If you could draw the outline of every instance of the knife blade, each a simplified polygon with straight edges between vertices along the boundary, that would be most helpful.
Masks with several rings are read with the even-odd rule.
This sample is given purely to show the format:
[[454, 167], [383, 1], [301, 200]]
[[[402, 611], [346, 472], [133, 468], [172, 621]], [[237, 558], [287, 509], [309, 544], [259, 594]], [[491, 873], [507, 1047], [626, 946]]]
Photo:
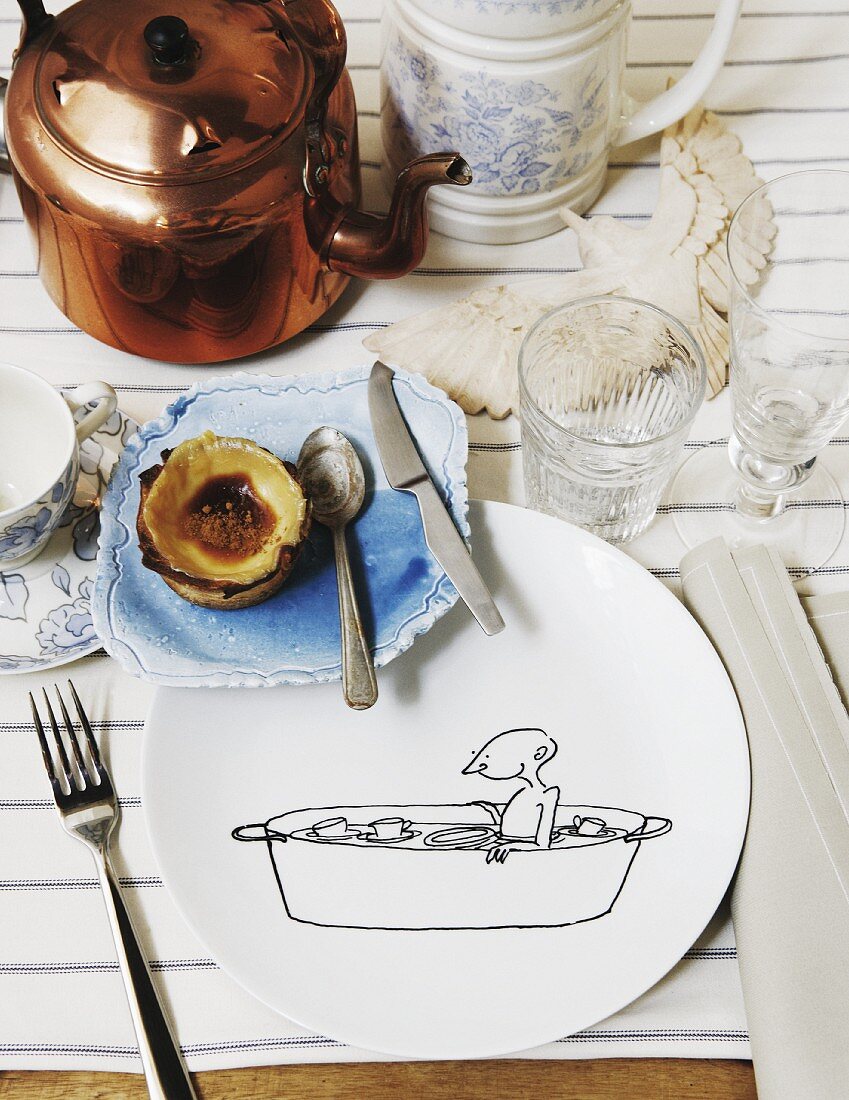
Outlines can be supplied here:
[[380, 361], [375, 361], [369, 378], [368, 397], [372, 427], [387, 480], [394, 489], [414, 494], [417, 498], [427, 545], [484, 631], [490, 636], [504, 630], [504, 621], [467, 549], [465, 544], [424, 465], [398, 405], [393, 388], [394, 372]]

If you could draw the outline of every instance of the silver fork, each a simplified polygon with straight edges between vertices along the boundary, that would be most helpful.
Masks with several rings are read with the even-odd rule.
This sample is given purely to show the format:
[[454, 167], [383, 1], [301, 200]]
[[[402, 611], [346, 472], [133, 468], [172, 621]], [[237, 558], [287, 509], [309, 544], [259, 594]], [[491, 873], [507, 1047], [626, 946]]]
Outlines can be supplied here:
[[196, 1095], [155, 989], [147, 963], [140, 949], [109, 855], [110, 837], [118, 817], [117, 800], [107, 771], [102, 762], [97, 743], [74, 686], [68, 682], [90, 757], [91, 767], [86, 762], [73, 724], [59, 689], [54, 685], [76, 768], [75, 775], [47, 693], [43, 690], [46, 709], [55, 744], [56, 757], [51, 751], [33, 695], [29, 694], [35, 726], [60, 819], [65, 831], [85, 843], [95, 860], [126, 991], [149, 1093], [153, 1100], [196, 1100]]

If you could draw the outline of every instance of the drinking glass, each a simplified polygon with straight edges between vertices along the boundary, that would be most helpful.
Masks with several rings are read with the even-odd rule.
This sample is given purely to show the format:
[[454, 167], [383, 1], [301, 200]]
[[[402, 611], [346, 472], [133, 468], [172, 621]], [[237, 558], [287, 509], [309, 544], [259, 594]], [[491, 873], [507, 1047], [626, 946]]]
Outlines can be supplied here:
[[526, 334], [519, 355], [520, 410], [525, 487], [528, 505], [586, 528], [613, 543], [627, 542], [643, 531], [654, 516], [660, 497], [679, 459], [692, 419], [705, 394], [706, 369], [701, 350], [682, 323], [649, 303], [621, 297], [592, 297], [571, 302], [544, 315]]
[[844, 505], [839, 488], [817, 457], [849, 414], [849, 172], [816, 170], [789, 174], [759, 188], [741, 203], [730, 224], [728, 238], [732, 422], [728, 448], [705, 446], [684, 464], [672, 487], [669, 504], [681, 537], [690, 547], [721, 533], [733, 547], [756, 542], [775, 546], [787, 565], [806, 570], [822, 565], [837, 548], [844, 531]]

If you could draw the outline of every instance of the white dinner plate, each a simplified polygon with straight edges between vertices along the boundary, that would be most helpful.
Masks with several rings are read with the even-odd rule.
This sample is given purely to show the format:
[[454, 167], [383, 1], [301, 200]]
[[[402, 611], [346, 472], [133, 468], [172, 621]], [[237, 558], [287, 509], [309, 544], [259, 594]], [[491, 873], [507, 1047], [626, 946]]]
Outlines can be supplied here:
[[[184, 916], [222, 968], [262, 1001], [307, 1028], [366, 1049], [421, 1058], [463, 1058], [505, 1054], [569, 1035], [613, 1014], [658, 981], [690, 947], [717, 908], [737, 863], [749, 810], [749, 761], [743, 724], [732, 687], [711, 645], [676, 597], [624, 554], [565, 522], [508, 505], [474, 502], [470, 514], [475, 558], [508, 623], [502, 635], [487, 638], [461, 604], [379, 676], [380, 698], [370, 712], [346, 709], [338, 684], [251, 690], [159, 689], [145, 729], [142, 803], [162, 876]], [[392, 845], [310, 842], [303, 833], [333, 815], [357, 824], [398, 816], [416, 836]], [[541, 846], [509, 845], [505, 862], [495, 858], [490, 830], [469, 827], [497, 823], [499, 834], [523, 835], [530, 818]], [[603, 820], [599, 837], [576, 836], [575, 817]], [[516, 777], [518, 769], [539, 769], [539, 792]], [[454, 826], [463, 844], [427, 843]], [[546, 830], [556, 829], [556, 843], [546, 848]]]

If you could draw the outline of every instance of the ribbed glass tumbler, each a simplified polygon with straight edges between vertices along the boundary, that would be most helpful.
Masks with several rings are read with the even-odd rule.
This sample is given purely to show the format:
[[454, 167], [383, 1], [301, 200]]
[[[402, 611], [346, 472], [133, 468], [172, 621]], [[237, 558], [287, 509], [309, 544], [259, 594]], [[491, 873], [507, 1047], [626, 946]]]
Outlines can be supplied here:
[[693, 418], [705, 394], [706, 370], [701, 350], [682, 323], [648, 303], [621, 297], [592, 297], [571, 302], [546, 314], [527, 332], [519, 357], [520, 409], [525, 487], [528, 506], [570, 521], [616, 544], [638, 536], [652, 520], [663, 492], [678, 463]]

